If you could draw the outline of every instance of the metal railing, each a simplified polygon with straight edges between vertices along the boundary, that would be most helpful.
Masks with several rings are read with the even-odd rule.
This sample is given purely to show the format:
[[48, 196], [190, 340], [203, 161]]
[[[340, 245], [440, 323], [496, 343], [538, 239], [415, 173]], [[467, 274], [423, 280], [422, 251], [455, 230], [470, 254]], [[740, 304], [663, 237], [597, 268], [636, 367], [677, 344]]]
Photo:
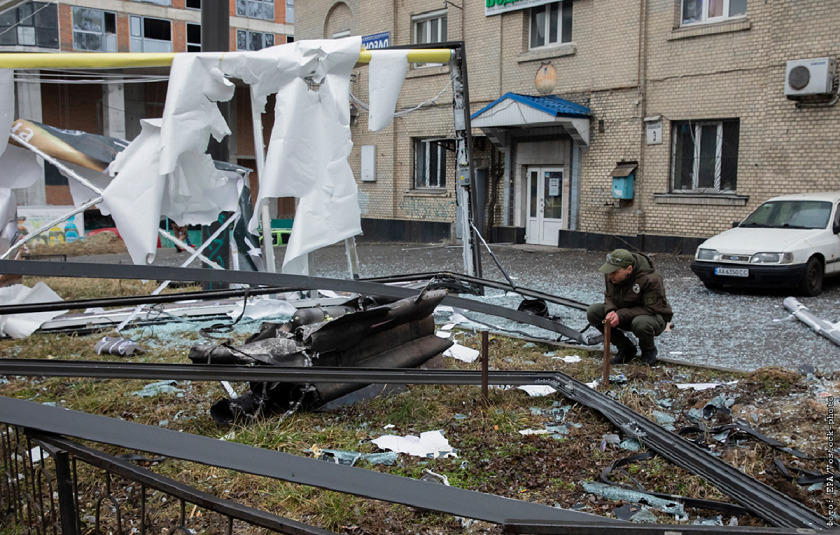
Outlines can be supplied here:
[[241, 533], [254, 534], [271, 533], [328, 535], [332, 532], [300, 523], [220, 498], [152, 472], [129, 461], [57, 436], [0, 424], [0, 533], [7, 529], [17, 529], [11, 532], [46, 535], [181, 533]]

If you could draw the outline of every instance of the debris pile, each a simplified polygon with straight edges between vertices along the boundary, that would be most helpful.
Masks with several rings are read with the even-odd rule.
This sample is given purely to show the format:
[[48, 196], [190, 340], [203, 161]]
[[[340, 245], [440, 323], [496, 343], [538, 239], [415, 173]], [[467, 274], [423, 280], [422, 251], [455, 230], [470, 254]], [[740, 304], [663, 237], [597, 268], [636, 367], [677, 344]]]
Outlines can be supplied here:
[[[340, 306], [299, 308], [292, 319], [284, 323], [263, 323], [258, 333], [252, 336], [241, 346], [198, 344], [191, 349], [189, 357], [194, 364], [226, 364], [295, 367], [322, 366], [349, 368], [411, 368], [420, 366], [450, 347], [453, 342], [436, 337], [432, 312], [446, 295], [446, 291], [431, 290], [414, 297], [381, 304], [381, 299], [357, 297]], [[211, 407], [211, 415], [218, 424], [228, 424], [298, 409], [312, 410], [366, 386], [358, 383], [281, 383], [251, 382], [249, 391], [237, 398], [220, 400]]]

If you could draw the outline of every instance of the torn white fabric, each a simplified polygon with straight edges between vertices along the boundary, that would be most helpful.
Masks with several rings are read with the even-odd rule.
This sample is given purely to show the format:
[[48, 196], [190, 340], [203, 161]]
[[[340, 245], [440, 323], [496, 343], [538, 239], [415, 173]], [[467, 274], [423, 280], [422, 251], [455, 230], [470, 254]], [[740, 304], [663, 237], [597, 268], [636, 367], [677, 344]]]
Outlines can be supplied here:
[[[67, 176], [71, 195], [73, 199], [74, 206], [78, 207], [95, 198], [100, 196], [100, 193], [83, 184], [59, 168], [61, 174]], [[106, 173], [94, 170], [75, 164], [67, 162], [61, 162], [66, 166], [93, 185], [99, 188], [101, 193], [110, 183], [112, 178]]]
[[[349, 79], [361, 48], [361, 39], [355, 38], [294, 43], [300, 58], [300, 66], [277, 92], [275, 111], [275, 122], [270, 139], [256, 205], [260, 206], [265, 198], [297, 197], [299, 201], [283, 264], [282, 272], [308, 274], [308, 264], [305, 260], [305, 254], [361, 233], [361, 217], [355, 180], [348, 160], [352, 147], [349, 123]], [[248, 229], [255, 233], [258, 224], [259, 214], [255, 212]]]
[[440, 430], [421, 433], [419, 437], [411, 435], [402, 437], [394, 435], [384, 435], [371, 441], [382, 450], [389, 450], [416, 456], [428, 458], [449, 457], [458, 457]]
[[444, 351], [443, 355], [446, 356], [451, 357], [464, 362], [474, 362], [479, 356], [479, 351], [459, 344], [456, 342], [451, 347]]
[[[225, 76], [232, 76], [251, 84], [255, 109], [261, 109], [268, 94], [277, 93], [274, 124], [262, 173], [256, 207], [269, 198], [294, 197], [299, 199], [295, 221], [286, 251], [283, 272], [306, 273], [305, 254], [361, 233], [361, 217], [355, 181], [348, 160], [352, 145], [349, 126], [349, 93], [350, 75], [359, 57], [361, 37], [343, 39], [302, 41], [252, 52], [178, 54], [173, 62], [163, 118], [160, 127], [157, 156], [151, 148], [136, 152], [132, 158], [155, 157], [157, 177], [166, 177], [164, 205], [153, 212], [170, 217], [180, 224], [206, 224], [208, 216], [235, 209], [225, 206], [225, 177], [212, 164], [205, 152], [210, 134], [219, 141], [231, 132], [216, 105], [233, 97], [234, 86]], [[134, 234], [141, 234], [144, 254], [130, 251], [135, 262], [154, 259], [154, 250], [148, 250], [149, 228]], [[122, 181], [109, 195], [111, 203], [127, 199], [132, 188]], [[139, 170], [125, 161], [111, 169], [119, 174]], [[258, 209], [249, 223], [249, 230], [254, 233], [260, 224]], [[238, 195], [229, 196], [234, 206]], [[117, 206], [108, 206], [113, 214]], [[146, 159], [147, 175], [150, 161]]]
[[27, 150], [9, 144], [0, 156], [0, 168], [3, 172], [0, 176], [0, 253], [4, 253], [8, 250], [16, 236], [18, 226], [17, 219], [17, 198], [12, 188], [23, 188], [28, 187], [41, 177], [42, 170], [37, 161], [35, 154]]
[[223, 172], [216, 169], [211, 157], [203, 153], [182, 152], [173, 173], [159, 174], [149, 170], [159, 169], [162, 138], [162, 119], [143, 119], [141, 123], [141, 133], [127, 148], [118, 154], [108, 170], [116, 176], [103, 191], [103, 212], [111, 214], [134, 264], [153, 263], [157, 250], [158, 230], [161, 217], [169, 217], [180, 225], [213, 223], [222, 211], [236, 211], [241, 181], [231, 179]]
[[[14, 76], [14, 69], [0, 69], [0, 132], [9, 132], [14, 118], [14, 97], [15, 99], [13, 78]], [[6, 134], [0, 137], [0, 154], [3, 154], [6, 149], [9, 138]]]
[[234, 84], [226, 78], [220, 69], [211, 63], [218, 63], [219, 54], [177, 54], [173, 59], [161, 127], [159, 171], [161, 175], [174, 172], [184, 154], [202, 154], [206, 151], [210, 134], [218, 141], [230, 134], [230, 130], [216, 103], [231, 100], [235, 90]]
[[[66, 313], [68, 310], [58, 310], [33, 313], [4, 315], [0, 317], [0, 333], [15, 338], [24, 338], [32, 334], [44, 323], [51, 320], [57, 316]], [[0, 305], [26, 304], [63, 301], [56, 293], [43, 282], [38, 282], [31, 288], [24, 285], [14, 285], [0, 289]]]
[[3, 153], [0, 157], [0, 167], [3, 171], [0, 175], [0, 189], [5, 188], [25, 188], [30, 186], [36, 182], [42, 175], [42, 169], [37, 160], [37, 156], [31, 151], [12, 145], [8, 145]]
[[368, 130], [375, 132], [379, 132], [391, 124], [400, 92], [408, 70], [408, 63], [407, 58], [408, 50], [382, 50], [372, 55], [369, 67], [369, 85], [370, 105]]
[[111, 214], [134, 264], [152, 263], [155, 257], [158, 235], [158, 228], [161, 216], [161, 200], [163, 195], [165, 178], [153, 171], [158, 168], [160, 147], [160, 120], [141, 120], [141, 133], [117, 156], [108, 169], [117, 175], [103, 192], [103, 204], [106, 213]]

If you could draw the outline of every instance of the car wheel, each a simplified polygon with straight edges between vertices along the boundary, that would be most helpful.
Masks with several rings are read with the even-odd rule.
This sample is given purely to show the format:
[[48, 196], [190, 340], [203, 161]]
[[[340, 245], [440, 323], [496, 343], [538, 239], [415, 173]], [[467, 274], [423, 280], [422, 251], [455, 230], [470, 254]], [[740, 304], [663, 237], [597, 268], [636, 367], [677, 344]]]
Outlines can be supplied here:
[[818, 258], [812, 257], [807, 261], [805, 272], [799, 288], [802, 294], [808, 296], [817, 296], [822, 292], [823, 278], [824, 272], [822, 264]]
[[707, 289], [712, 290], [719, 290], [723, 289], [723, 284], [715, 282], [703, 282], [704, 285]]

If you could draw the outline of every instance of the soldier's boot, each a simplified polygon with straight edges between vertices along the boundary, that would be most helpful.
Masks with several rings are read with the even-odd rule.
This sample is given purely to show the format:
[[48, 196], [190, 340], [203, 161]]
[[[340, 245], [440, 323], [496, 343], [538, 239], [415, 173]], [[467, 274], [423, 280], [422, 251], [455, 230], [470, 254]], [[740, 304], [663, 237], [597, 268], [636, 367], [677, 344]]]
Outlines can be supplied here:
[[611, 338], [611, 343], [617, 347], [617, 354], [610, 361], [611, 364], [625, 364], [637, 356], [637, 349], [634, 343], [625, 335], [623, 331], [617, 329], [613, 329], [610, 334]]
[[650, 348], [642, 348], [641, 356], [640, 359], [642, 362], [644, 364], [651, 367], [655, 366], [659, 362], [657, 358], [658, 351], [656, 347], [654, 346]]

